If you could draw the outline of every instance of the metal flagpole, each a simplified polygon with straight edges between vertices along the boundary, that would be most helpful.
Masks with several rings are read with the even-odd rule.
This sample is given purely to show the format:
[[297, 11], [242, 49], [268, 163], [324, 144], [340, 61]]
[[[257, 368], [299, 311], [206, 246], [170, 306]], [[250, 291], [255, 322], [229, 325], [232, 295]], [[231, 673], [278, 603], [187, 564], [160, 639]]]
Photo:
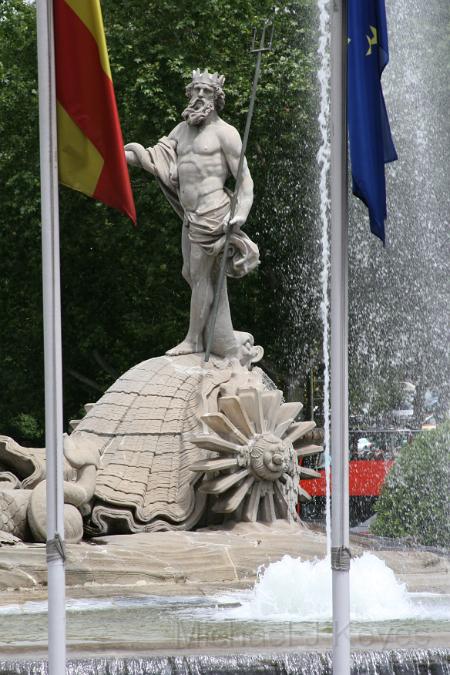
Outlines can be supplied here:
[[332, 485], [331, 550], [333, 618], [333, 675], [350, 675], [350, 617], [349, 578], [350, 560], [349, 537], [348, 438], [348, 310], [347, 287], [348, 263], [347, 232], [348, 227], [347, 166], [347, 121], [346, 117], [347, 85], [347, 0], [332, 0], [331, 35], [331, 169], [330, 178], [331, 200], [331, 429]]
[[47, 555], [48, 577], [48, 655], [50, 675], [63, 675], [66, 665], [65, 630], [65, 599], [63, 461], [62, 368], [60, 288], [59, 231], [57, 152], [56, 101], [53, 27], [53, 0], [37, 0], [37, 26], [39, 103], [42, 243], [44, 338], [45, 384], [45, 429], [47, 480]]

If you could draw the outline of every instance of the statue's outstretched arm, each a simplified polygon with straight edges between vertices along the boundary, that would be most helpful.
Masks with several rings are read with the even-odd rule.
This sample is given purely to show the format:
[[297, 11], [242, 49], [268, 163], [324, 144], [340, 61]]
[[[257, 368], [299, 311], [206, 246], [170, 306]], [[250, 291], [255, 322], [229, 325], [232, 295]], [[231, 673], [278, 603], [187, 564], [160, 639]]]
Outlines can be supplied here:
[[130, 143], [125, 145], [125, 155], [127, 163], [132, 166], [136, 166], [144, 169], [154, 175], [157, 175], [155, 164], [152, 160], [152, 154], [148, 151], [153, 149], [151, 148], [146, 149], [140, 143]]
[[176, 165], [176, 149], [179, 129], [183, 123], [181, 123], [174, 128], [168, 137], [161, 138], [155, 146], [146, 148], [138, 143], [129, 143], [125, 145], [125, 155], [127, 163], [132, 166], [136, 166], [142, 168], [163, 181], [163, 183], [167, 183], [164, 173], [166, 164]]
[[176, 151], [177, 143], [175, 139], [167, 137], [162, 137], [154, 147], [145, 148], [137, 143], [130, 143], [125, 146], [125, 155], [127, 163], [141, 168], [155, 176], [160, 186], [169, 202], [181, 219], [185, 216], [179, 201], [178, 194], [177, 161]]
[[[125, 154], [126, 160], [128, 165], [133, 166], [141, 166], [141, 165], [137, 156], [134, 150], [129, 149], [128, 150], [126, 145], [125, 148]], [[132, 145], [134, 144], [130, 144], [128, 145]]]

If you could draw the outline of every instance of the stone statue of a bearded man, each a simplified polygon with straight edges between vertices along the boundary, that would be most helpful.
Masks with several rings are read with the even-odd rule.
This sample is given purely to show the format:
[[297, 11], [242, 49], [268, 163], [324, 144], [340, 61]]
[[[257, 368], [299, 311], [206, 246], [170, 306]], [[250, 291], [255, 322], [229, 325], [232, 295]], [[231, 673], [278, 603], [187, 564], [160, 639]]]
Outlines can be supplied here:
[[[224, 106], [225, 96], [223, 91], [224, 77], [204, 71], [195, 70], [191, 82], [186, 88], [189, 104], [182, 114], [183, 121], [153, 147], [146, 148], [134, 142], [124, 146], [128, 164], [141, 167], [155, 175], [166, 197], [183, 221], [182, 232], [183, 275], [192, 289], [189, 329], [185, 339], [167, 353], [171, 356], [205, 351], [208, 330], [208, 324], [213, 301], [215, 280], [218, 272], [218, 259], [224, 247], [226, 230], [231, 227], [230, 249], [227, 264], [227, 276], [242, 277], [259, 263], [258, 247], [240, 230], [246, 221], [253, 202], [253, 182], [245, 160], [235, 216], [230, 221], [230, 192], [224, 185], [230, 174], [236, 178], [242, 144], [238, 131], [218, 116]], [[211, 352], [221, 356], [238, 356], [239, 340], [232, 327], [226, 281], [219, 302], [219, 309]]]

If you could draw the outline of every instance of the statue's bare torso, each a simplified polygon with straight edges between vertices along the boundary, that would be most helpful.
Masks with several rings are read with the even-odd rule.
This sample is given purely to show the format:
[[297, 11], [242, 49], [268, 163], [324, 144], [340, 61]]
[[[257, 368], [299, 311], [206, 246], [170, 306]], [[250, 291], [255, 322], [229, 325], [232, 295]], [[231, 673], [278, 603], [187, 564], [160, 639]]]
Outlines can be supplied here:
[[233, 169], [240, 152], [240, 138], [236, 129], [218, 117], [200, 127], [189, 125], [185, 122], [180, 123], [168, 137], [176, 141], [177, 163], [180, 201], [183, 208], [186, 212], [195, 211], [203, 212], [213, 209], [223, 194], [225, 182]]

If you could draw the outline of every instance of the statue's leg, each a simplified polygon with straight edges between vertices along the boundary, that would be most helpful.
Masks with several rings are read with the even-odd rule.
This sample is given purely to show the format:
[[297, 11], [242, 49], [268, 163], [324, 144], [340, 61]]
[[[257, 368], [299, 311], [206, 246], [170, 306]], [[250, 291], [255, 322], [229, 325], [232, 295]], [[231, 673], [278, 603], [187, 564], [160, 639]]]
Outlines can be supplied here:
[[212, 270], [216, 259], [212, 256], [208, 256], [198, 244], [190, 243], [189, 275], [192, 292], [189, 330], [184, 341], [167, 352], [168, 355], [177, 355], [200, 352], [204, 351], [203, 332], [207, 322], [212, 304], [214, 291], [212, 277]]
[[[238, 347], [233, 328], [227, 289], [227, 278], [225, 277], [220, 296], [218, 307], [217, 317], [214, 330], [214, 334], [211, 346], [212, 353], [222, 357], [229, 357], [236, 356]], [[207, 321], [204, 333], [204, 342], [206, 346], [209, 334], [210, 326], [210, 320]], [[216, 288], [218, 270], [215, 270], [216, 274], [213, 275], [214, 281], [214, 285]]]

